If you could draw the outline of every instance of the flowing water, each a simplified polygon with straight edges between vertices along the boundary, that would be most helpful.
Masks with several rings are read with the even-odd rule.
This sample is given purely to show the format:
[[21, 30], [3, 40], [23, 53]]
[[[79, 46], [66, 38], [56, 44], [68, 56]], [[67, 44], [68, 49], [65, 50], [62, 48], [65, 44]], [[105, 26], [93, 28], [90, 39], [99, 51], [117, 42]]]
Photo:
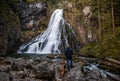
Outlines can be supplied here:
[[[77, 49], [78, 46], [76, 36], [71, 26], [66, 22], [65, 21], [62, 16], [63, 16], [63, 9], [56, 9], [53, 13], [50, 19], [50, 21], [48, 27], [45, 32], [32, 39], [29, 43], [25, 44], [24, 44], [21, 46], [20, 47], [18, 51], [18, 53], [27, 53], [31, 54], [29, 53], [34, 54], [58, 54], [63, 53], [65, 48], [66, 48], [67, 45], [70, 45], [74, 48], [72, 49]], [[74, 40], [74, 41], [71, 40], [75, 39]]]

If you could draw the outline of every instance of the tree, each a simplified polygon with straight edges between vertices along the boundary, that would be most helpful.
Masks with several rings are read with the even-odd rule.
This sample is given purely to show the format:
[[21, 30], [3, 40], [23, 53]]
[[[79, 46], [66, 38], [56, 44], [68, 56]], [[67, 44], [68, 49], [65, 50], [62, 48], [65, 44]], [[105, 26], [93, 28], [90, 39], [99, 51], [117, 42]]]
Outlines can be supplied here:
[[97, 0], [98, 6], [98, 21], [99, 27], [98, 31], [99, 35], [99, 40], [101, 40], [101, 29], [100, 16], [100, 8], [99, 3], [100, 5], [99, 0]]
[[114, 16], [114, 11], [113, 0], [111, 0], [111, 8], [112, 18], [112, 22], [113, 34], [115, 37], [115, 29]]

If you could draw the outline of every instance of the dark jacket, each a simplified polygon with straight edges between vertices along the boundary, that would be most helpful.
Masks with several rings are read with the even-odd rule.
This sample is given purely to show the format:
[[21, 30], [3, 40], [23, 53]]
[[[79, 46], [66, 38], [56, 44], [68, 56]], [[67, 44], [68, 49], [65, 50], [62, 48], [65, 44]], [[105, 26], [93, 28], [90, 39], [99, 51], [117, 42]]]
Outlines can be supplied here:
[[68, 58], [72, 58], [73, 52], [72, 48], [68, 47], [65, 51], [65, 56]]

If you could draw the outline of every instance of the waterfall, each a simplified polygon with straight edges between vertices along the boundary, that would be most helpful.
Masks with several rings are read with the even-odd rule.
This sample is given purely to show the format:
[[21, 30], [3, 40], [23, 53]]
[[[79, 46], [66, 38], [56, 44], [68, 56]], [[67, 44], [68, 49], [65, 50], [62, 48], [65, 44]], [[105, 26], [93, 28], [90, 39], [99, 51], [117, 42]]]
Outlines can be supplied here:
[[[21, 46], [20, 47], [18, 51], [18, 53], [25, 53], [40, 54], [59, 54], [64, 52], [65, 47], [71, 43], [72, 47], [73, 45], [75, 49], [77, 45], [76, 42], [77, 44], [76, 36], [71, 26], [66, 22], [65, 21], [62, 16], [63, 16], [63, 9], [56, 9], [53, 13], [50, 19], [50, 21], [48, 27], [45, 32], [32, 39], [29, 43], [25, 44], [24, 44]], [[72, 43], [72, 41], [74, 38], [75, 40]]]

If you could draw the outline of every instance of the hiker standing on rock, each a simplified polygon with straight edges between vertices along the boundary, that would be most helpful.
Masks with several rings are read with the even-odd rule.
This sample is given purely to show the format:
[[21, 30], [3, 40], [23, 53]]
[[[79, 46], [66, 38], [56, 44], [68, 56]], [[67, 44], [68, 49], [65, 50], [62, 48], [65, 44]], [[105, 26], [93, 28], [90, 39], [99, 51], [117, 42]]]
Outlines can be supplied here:
[[68, 70], [71, 70], [69, 69], [73, 67], [72, 57], [73, 53], [73, 49], [68, 45], [66, 49], [65, 50], [66, 62], [67, 60], [67, 66]]

